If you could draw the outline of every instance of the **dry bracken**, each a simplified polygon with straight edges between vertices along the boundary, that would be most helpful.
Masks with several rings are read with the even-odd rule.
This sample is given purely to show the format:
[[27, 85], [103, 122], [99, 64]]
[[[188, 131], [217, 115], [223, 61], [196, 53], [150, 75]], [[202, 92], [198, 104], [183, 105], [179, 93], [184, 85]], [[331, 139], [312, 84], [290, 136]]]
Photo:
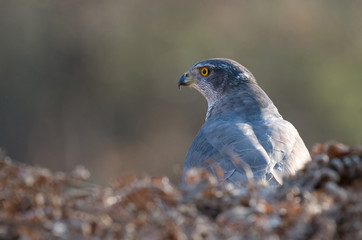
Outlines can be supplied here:
[[118, 179], [105, 188], [87, 182], [90, 173], [83, 167], [77, 167], [71, 174], [55, 173], [43, 168], [27, 166], [14, 162], [2, 154], [0, 164], [0, 239], [360, 239], [362, 235], [362, 154], [362, 147], [349, 147], [339, 143], [316, 144], [312, 151], [313, 160], [294, 176], [284, 180], [284, 185], [272, 188], [253, 183], [237, 188], [230, 184], [220, 185], [206, 170], [194, 169], [186, 175], [186, 184], [178, 186], [174, 185], [165, 177], [145, 177], [125, 176]]

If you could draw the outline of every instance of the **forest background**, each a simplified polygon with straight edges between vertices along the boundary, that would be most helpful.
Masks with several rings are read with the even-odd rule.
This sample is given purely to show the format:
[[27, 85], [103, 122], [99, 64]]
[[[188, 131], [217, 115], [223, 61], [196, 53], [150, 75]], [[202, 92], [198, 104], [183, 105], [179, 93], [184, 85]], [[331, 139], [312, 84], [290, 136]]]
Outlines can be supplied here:
[[362, 144], [362, 1], [193, 1], [141, 1], [71, 1], [9, 0], [0, 2], [0, 146], [15, 160], [67, 172], [80, 164], [91, 170], [93, 181], [105, 184], [119, 175], [132, 173], [170, 176], [175, 182], [179, 181], [185, 155], [190, 144], [204, 120], [207, 104], [201, 95], [192, 89], [183, 88], [180, 92], [177, 87], [177, 79], [193, 64], [201, 60], [214, 57], [232, 58], [247, 67], [274, 102], [282, 115], [296, 126], [309, 149], [317, 142], [336, 140], [352, 145]]

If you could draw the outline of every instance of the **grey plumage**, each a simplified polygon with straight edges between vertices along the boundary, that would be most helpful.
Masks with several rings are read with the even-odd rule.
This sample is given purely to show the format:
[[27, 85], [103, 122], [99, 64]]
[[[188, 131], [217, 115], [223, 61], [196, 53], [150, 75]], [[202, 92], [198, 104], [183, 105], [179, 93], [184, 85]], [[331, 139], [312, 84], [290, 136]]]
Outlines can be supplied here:
[[[185, 160], [183, 175], [183, 180], [188, 169], [195, 167], [203, 167], [207, 169], [221, 180], [239, 184], [252, 178], [257, 181], [262, 181], [281, 185], [283, 176], [293, 174], [311, 159], [309, 153], [298, 133], [292, 124], [282, 118], [274, 104], [267, 95], [258, 85], [254, 77], [245, 67], [230, 59], [210, 59], [198, 63], [191, 67], [179, 80], [178, 85], [192, 86], [204, 95], [209, 104], [205, 122], [199, 131], [190, 147]], [[216, 173], [216, 165], [223, 170], [222, 176]]]

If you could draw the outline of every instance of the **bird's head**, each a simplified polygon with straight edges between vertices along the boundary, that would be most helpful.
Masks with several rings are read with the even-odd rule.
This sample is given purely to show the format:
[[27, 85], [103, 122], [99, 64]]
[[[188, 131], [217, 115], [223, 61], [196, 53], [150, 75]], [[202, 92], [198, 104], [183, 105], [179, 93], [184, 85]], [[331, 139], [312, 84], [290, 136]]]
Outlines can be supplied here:
[[234, 89], [238, 89], [241, 85], [245, 85], [251, 82], [255, 82], [253, 75], [244, 67], [240, 64], [232, 60], [228, 59], [218, 58], [210, 59], [199, 62], [194, 65], [186, 72], [181, 76], [178, 82], [178, 86], [190, 86], [196, 89], [205, 97], [208, 102], [209, 106], [211, 105], [221, 97], [227, 92]]

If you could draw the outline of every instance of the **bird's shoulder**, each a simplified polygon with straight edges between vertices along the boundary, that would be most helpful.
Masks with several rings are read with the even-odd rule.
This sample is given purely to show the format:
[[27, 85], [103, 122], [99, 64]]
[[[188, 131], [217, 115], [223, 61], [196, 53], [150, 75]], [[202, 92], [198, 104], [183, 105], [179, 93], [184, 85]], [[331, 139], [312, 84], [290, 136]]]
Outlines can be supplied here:
[[[295, 160], [292, 156], [297, 146], [302, 145], [300, 141], [302, 141], [297, 131], [293, 125], [287, 121], [281, 118], [272, 118], [257, 122], [250, 123], [234, 116], [223, 116], [207, 120], [200, 129], [193, 142], [190, 148], [186, 158], [185, 166], [195, 167], [200, 166], [208, 168], [213, 168], [206, 160], [215, 162], [225, 173], [224, 180], [240, 179], [241, 176], [246, 177], [250, 171], [254, 178], [264, 179], [269, 174], [274, 176], [280, 183], [282, 175], [286, 172], [292, 172], [295, 167]], [[302, 149], [299, 151], [306, 151]]]
[[247, 177], [249, 171], [256, 178], [262, 178], [267, 170], [270, 160], [267, 153], [259, 142], [258, 138], [255, 134], [252, 125], [244, 121], [234, 121], [232, 116], [224, 116], [221, 118], [212, 118], [205, 122], [196, 136], [190, 148], [186, 158], [185, 167], [205, 167], [210, 168], [210, 164], [206, 161], [212, 161], [222, 169], [224, 170], [224, 179], [235, 178], [241, 180], [239, 176]]

